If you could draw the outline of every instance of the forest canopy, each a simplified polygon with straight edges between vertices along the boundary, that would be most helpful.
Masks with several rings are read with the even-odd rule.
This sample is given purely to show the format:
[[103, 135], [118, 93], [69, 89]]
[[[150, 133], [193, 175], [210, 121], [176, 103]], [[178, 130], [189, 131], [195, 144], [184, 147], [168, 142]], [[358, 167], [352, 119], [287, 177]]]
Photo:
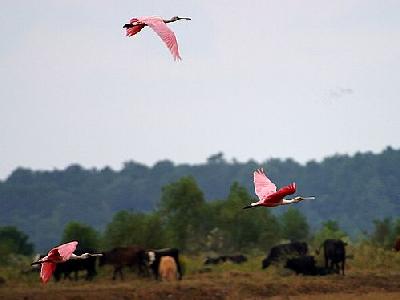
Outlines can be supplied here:
[[[61, 241], [64, 227], [72, 221], [88, 225], [100, 232], [114, 230], [111, 225], [124, 218], [134, 219], [157, 228], [163, 224], [167, 224], [167, 233], [184, 220], [190, 223], [180, 237], [174, 236], [174, 244], [184, 243], [190, 236], [190, 231], [211, 230], [207, 233], [220, 237], [231, 222], [242, 222], [250, 230], [254, 225], [241, 210], [241, 206], [255, 199], [252, 174], [256, 168], [264, 167], [269, 177], [280, 187], [293, 181], [297, 182], [297, 194], [318, 197], [311, 203], [305, 201], [295, 206], [300, 214], [284, 207], [265, 210], [262, 214], [266, 219], [287, 214], [300, 221], [304, 215], [309, 227], [302, 230], [307, 233], [331, 219], [338, 223], [341, 229], [354, 237], [366, 231], [372, 232], [376, 225], [386, 225], [373, 221], [388, 218], [397, 218], [400, 214], [400, 169], [400, 151], [389, 147], [381, 153], [358, 153], [352, 156], [336, 155], [326, 158], [320, 162], [312, 161], [302, 164], [290, 159], [271, 159], [261, 162], [251, 160], [246, 162], [228, 161], [221, 152], [210, 156], [206, 163], [194, 165], [186, 164], [176, 164], [168, 160], [159, 161], [151, 167], [134, 161], [125, 162], [120, 171], [107, 167], [100, 169], [86, 169], [74, 163], [63, 170], [36, 171], [26, 168], [18, 168], [5, 180], [0, 182], [0, 226], [15, 226], [27, 234], [38, 250], [47, 249]], [[223, 205], [226, 223], [218, 225], [218, 231], [208, 227], [210, 210], [219, 211]], [[190, 217], [173, 205], [192, 201]], [[188, 186], [184, 195], [178, 195], [175, 185], [179, 182]], [[305, 233], [279, 226], [282, 231], [294, 237]], [[244, 233], [243, 238], [228, 241], [239, 248], [245, 237]], [[98, 238], [92, 231], [93, 242]], [[328, 223], [325, 230], [333, 230]], [[115, 214], [125, 210], [129, 215], [123, 213]], [[177, 215], [182, 217], [174, 219]]]

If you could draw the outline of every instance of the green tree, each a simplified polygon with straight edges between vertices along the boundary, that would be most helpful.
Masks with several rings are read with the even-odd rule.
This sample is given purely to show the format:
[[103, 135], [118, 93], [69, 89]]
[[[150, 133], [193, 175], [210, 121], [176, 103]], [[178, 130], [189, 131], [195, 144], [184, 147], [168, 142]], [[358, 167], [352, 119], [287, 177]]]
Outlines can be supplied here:
[[202, 219], [207, 216], [202, 215], [205, 207], [205, 203], [202, 191], [199, 188], [194, 178], [190, 176], [186, 177], [183, 177], [179, 180], [163, 187], [159, 208], [160, 215], [163, 217], [163, 221], [166, 227], [168, 239], [173, 246], [181, 248], [183, 250], [192, 250], [204, 240], [204, 232], [202, 232]]
[[165, 237], [163, 225], [159, 214], [155, 213], [151, 213], [147, 214], [134, 212], [120, 211], [115, 214], [111, 222], [107, 226], [104, 233], [104, 244], [107, 248], [111, 248], [119, 246], [138, 245], [148, 248], [157, 248], [164, 247]]
[[98, 232], [90, 226], [88, 225], [73, 221], [66, 224], [62, 237], [62, 243], [70, 242], [74, 240], [78, 241], [78, 248], [93, 248], [95, 249], [99, 247], [100, 243], [100, 237]]
[[313, 244], [317, 247], [318, 247], [322, 244], [324, 240], [329, 239], [347, 239], [347, 234], [339, 228], [339, 226], [337, 222], [333, 220], [329, 220], [325, 222], [323, 222], [321, 229], [315, 233], [313, 240]]
[[7, 257], [11, 254], [30, 255], [33, 253], [33, 245], [28, 242], [28, 236], [24, 233], [13, 226], [5, 226], [0, 228], [0, 260], [6, 261]]
[[293, 207], [289, 207], [286, 212], [281, 215], [280, 219], [282, 230], [283, 238], [293, 241], [298, 241], [307, 240], [309, 233], [309, 226], [306, 217], [297, 209]]
[[253, 201], [245, 188], [234, 182], [231, 186], [228, 198], [221, 204], [218, 223], [224, 235], [224, 249], [228, 249], [231, 251], [242, 251], [261, 247], [264, 249], [270, 247], [280, 239], [280, 234], [279, 225], [275, 217], [266, 209], [262, 209], [242, 210], [243, 207]]

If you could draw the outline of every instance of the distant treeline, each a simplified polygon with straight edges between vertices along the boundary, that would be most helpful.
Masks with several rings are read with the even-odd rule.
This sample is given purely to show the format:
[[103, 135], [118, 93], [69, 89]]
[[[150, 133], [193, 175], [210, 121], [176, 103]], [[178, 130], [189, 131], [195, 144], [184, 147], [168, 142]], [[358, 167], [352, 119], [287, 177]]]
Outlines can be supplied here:
[[[252, 172], [259, 167], [263, 167], [271, 179], [279, 186], [296, 181], [299, 195], [316, 196], [316, 200], [305, 201], [295, 206], [306, 218], [312, 230], [328, 220], [336, 220], [342, 229], [354, 237], [366, 230], [371, 231], [375, 220], [381, 220], [387, 217], [397, 218], [400, 214], [400, 151], [389, 147], [379, 154], [367, 153], [358, 153], [353, 156], [337, 155], [327, 158], [320, 162], [311, 161], [302, 165], [290, 159], [285, 160], [271, 159], [261, 162], [251, 160], [247, 162], [227, 161], [221, 153], [210, 156], [206, 163], [197, 165], [181, 164], [177, 165], [167, 160], [158, 162], [151, 167], [132, 161], [126, 162], [119, 172], [107, 167], [103, 169], [85, 169], [78, 165], [71, 165], [64, 170], [36, 171], [19, 167], [4, 181], [0, 182], [0, 226], [14, 225], [27, 234], [38, 250], [47, 249], [59, 241], [66, 224], [72, 221], [82, 222], [102, 231], [116, 217], [115, 213], [124, 210], [131, 213], [159, 211], [162, 200], [162, 187], [178, 182], [184, 177], [193, 181], [199, 189], [205, 202], [225, 203], [231, 197], [233, 188], [246, 191], [248, 198], [253, 196]], [[197, 216], [200, 223], [204, 223], [209, 219], [210, 213]], [[275, 208], [270, 211], [278, 215], [286, 212], [287, 208]], [[233, 208], [239, 211], [239, 216], [253, 212], [242, 211], [239, 204]], [[192, 219], [180, 226], [193, 227]], [[190, 197], [181, 200], [191, 202]]]

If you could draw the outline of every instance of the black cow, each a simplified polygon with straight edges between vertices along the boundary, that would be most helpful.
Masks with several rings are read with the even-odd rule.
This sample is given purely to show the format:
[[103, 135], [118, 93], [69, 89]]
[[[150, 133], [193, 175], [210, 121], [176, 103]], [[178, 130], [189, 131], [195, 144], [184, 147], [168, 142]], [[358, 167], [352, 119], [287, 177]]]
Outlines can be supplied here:
[[400, 250], [400, 238], [397, 238], [395, 241], [393, 248], [394, 251], [399, 252]]
[[178, 275], [178, 279], [181, 280], [183, 275], [182, 273], [182, 269], [179, 260], [179, 250], [176, 248], [163, 248], [165, 249], [149, 250], [146, 252], [146, 256], [148, 264], [156, 280], [158, 280], [159, 276], [158, 271], [161, 257], [166, 256], [170, 256], [174, 258], [177, 268]]
[[[86, 270], [85, 280], [92, 280], [97, 274], [96, 267], [96, 263], [97, 257], [91, 256], [85, 259], [72, 260], [68, 260], [65, 262], [56, 264], [56, 268], [53, 274], [56, 281], [60, 280], [63, 274], [65, 280], [67, 278], [71, 280], [70, 274], [74, 272], [74, 279], [78, 281], [78, 272]], [[75, 251], [74, 254], [81, 255], [85, 253], [94, 253], [98, 252], [94, 249], [86, 248], [80, 248]]]
[[204, 261], [204, 265], [208, 265], [211, 264], [216, 265], [222, 262], [221, 257], [219, 256], [217, 257], [206, 257], [206, 260]]
[[228, 256], [227, 259], [231, 261], [233, 263], [240, 264], [247, 261], [247, 257], [243, 255], [234, 255], [232, 256]]
[[342, 271], [342, 275], [344, 275], [346, 253], [345, 249], [346, 243], [339, 239], [328, 239], [316, 250], [317, 254], [319, 254], [319, 249], [323, 246], [324, 250], [325, 268], [335, 271], [338, 275], [340, 272], [340, 268]]
[[[78, 281], [78, 271], [86, 271], [85, 280], [92, 280], [97, 274], [96, 267], [96, 263], [97, 257], [91, 256], [84, 259], [71, 259], [66, 261], [62, 263], [57, 263], [55, 269], [53, 273], [54, 279], [58, 282], [61, 278], [66, 279], [72, 280], [71, 274], [74, 273], [74, 279]], [[73, 252], [76, 255], [81, 255], [85, 253], [96, 253], [97, 251], [91, 248], [79, 248]], [[32, 269], [36, 271], [40, 270], [41, 264], [32, 265]], [[34, 261], [37, 261], [46, 255], [37, 255]]]
[[123, 275], [122, 270], [125, 266], [133, 268], [133, 267], [137, 267], [140, 275], [145, 274], [146, 270], [146, 258], [145, 251], [142, 247], [136, 246], [130, 246], [128, 247], [117, 247], [107, 252], [103, 252], [99, 260], [99, 266], [102, 266], [106, 264], [110, 264], [114, 266], [113, 276], [112, 279], [115, 280], [118, 272], [122, 281], [123, 279]]
[[287, 260], [285, 267], [286, 268], [290, 269], [296, 273], [296, 275], [300, 274], [312, 276], [320, 275], [321, 276], [329, 274], [329, 269], [324, 268], [316, 266], [316, 264], [314, 256], [301, 256], [299, 257], [291, 258]]
[[302, 256], [307, 255], [308, 249], [308, 245], [304, 242], [294, 242], [286, 244], [282, 244], [272, 247], [269, 254], [262, 262], [262, 268], [264, 269], [268, 267], [271, 263], [278, 262], [291, 257]]
[[235, 255], [229, 256], [223, 255], [225, 256], [211, 257], [207, 257], [204, 263], [204, 265], [213, 264], [217, 264], [222, 263], [227, 261], [231, 261], [233, 263], [239, 264], [247, 261], [247, 257], [243, 255]]

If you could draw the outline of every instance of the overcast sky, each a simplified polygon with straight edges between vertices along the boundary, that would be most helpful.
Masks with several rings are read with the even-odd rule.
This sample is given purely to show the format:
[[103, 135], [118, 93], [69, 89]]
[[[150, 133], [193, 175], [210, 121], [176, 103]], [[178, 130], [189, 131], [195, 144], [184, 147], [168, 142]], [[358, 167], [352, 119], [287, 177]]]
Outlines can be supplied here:
[[[367, 151], [379, 152], [388, 145], [398, 148], [400, 144], [399, 96], [400, 92], [400, 1], [320, 1], [236, 1], [177, 0], [173, 1], [90, 1], [58, 0], [12, 1], [2, 0], [0, 14], [0, 179], [4, 179], [18, 166], [40, 169], [64, 168], [72, 163], [78, 163], [86, 167], [103, 167], [107, 165], [119, 170], [123, 161], [132, 160], [151, 165], [162, 159], [170, 159], [178, 163], [199, 163], [218, 151], [224, 152], [227, 159], [235, 158], [242, 162], [252, 158], [260, 161], [273, 157], [282, 158], [291, 157], [301, 162], [334, 154]], [[183, 62], [174, 62], [169, 52], [156, 34], [148, 27], [133, 38], [125, 37], [122, 25], [133, 16], [160, 15], [168, 19], [175, 15], [191, 17], [192, 21], [182, 21], [169, 24], [177, 36]]]

